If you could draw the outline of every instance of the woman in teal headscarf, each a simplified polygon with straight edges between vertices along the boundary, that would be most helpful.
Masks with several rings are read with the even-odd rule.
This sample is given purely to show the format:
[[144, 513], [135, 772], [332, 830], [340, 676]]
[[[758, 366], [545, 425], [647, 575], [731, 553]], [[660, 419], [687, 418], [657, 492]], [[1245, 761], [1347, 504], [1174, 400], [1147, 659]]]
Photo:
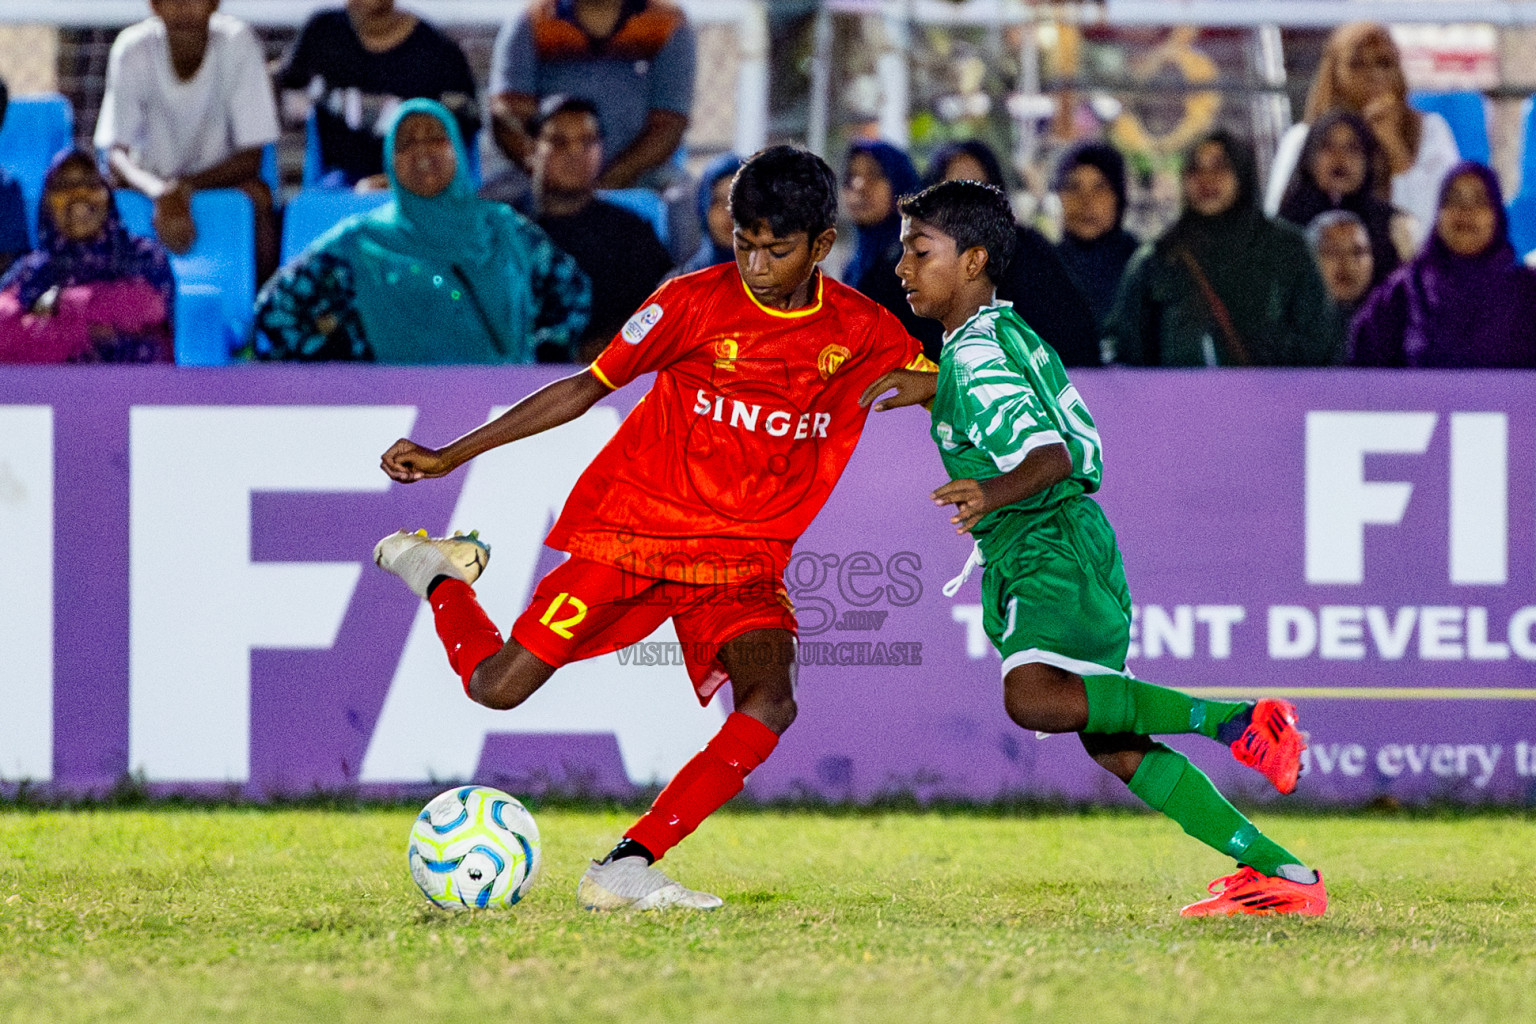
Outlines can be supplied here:
[[345, 220], [317, 240], [264, 287], [257, 301], [256, 355], [261, 358], [305, 360], [364, 360], [399, 364], [569, 362], [590, 308], [590, 283], [572, 258], [554, 246], [542, 230], [507, 206], [477, 199], [469, 178], [464, 147], [454, 118], [439, 102], [415, 98], [401, 105], [385, 138], [385, 163], [395, 199], [377, 210]]

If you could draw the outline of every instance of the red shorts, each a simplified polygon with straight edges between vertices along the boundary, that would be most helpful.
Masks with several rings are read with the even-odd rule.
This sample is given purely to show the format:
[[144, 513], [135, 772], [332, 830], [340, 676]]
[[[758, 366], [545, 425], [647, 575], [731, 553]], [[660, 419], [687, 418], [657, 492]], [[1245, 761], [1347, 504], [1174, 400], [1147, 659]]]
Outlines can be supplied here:
[[612, 652], [643, 640], [669, 618], [673, 620], [685, 667], [701, 704], [706, 704], [728, 677], [719, 655], [720, 646], [747, 632], [759, 629], [783, 629], [796, 634], [798, 625], [782, 582], [771, 577], [758, 582], [712, 585], [688, 584], [639, 576], [590, 559], [572, 557], [540, 580], [530, 604], [512, 627], [512, 637], [537, 658], [555, 667]]

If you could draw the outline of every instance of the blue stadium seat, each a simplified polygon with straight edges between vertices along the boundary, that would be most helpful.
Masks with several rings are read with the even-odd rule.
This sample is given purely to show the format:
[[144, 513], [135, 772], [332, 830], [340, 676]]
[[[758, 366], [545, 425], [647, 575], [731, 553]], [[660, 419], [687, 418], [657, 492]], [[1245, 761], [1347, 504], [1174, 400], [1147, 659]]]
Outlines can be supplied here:
[[1521, 166], [1519, 192], [1509, 201], [1508, 208], [1511, 240], [1518, 254], [1522, 257], [1536, 249], [1536, 105], [1528, 98], [1524, 106]]
[[332, 188], [304, 188], [294, 196], [285, 209], [281, 245], [281, 262], [286, 264], [299, 254], [313, 241], [345, 218], [374, 209], [390, 201], [393, 195], [387, 191], [359, 194], [348, 189]]
[[465, 141], [471, 180], [476, 189], [480, 188], [483, 183], [480, 146], [482, 133], [478, 132], [473, 136]]
[[185, 366], [219, 366], [229, 362], [229, 344], [222, 326], [224, 320], [223, 297], [220, 287], [204, 283], [178, 283], [174, 315], [175, 356], [177, 365]]
[[1523, 258], [1536, 249], [1536, 191], [1527, 191], [1523, 190], [1508, 203], [1508, 212], [1511, 241], [1519, 257]]
[[305, 128], [305, 155], [301, 180], [303, 188], [320, 185], [326, 172], [323, 166], [315, 114], [312, 109], [306, 119]]
[[[253, 322], [255, 293], [254, 212], [250, 199], [239, 190], [212, 190], [194, 194], [191, 209], [199, 230], [192, 250], [183, 256], [172, 254], [171, 261], [177, 282], [176, 343], [178, 362], [193, 361], [192, 365], [219, 365], [230, 361], [231, 353], [246, 342]], [[153, 235], [153, 204], [140, 193], [120, 189], [115, 198], [127, 230], [140, 235]], [[217, 308], [207, 299], [209, 289], [218, 294]]]
[[132, 234], [153, 238], [153, 206], [150, 200], [140, 193], [125, 189], [115, 190], [114, 197], [119, 213], [125, 228]]
[[281, 177], [279, 168], [277, 147], [274, 142], [263, 147], [261, 166], [259, 176], [271, 189], [274, 203], [281, 205]]
[[1520, 190], [1536, 192], [1536, 104], [1528, 97], [1523, 103], [1520, 171]]
[[598, 190], [597, 197], [633, 212], [649, 223], [661, 243], [666, 247], [669, 239], [668, 214], [666, 202], [656, 192], [641, 188]]
[[74, 117], [69, 100], [58, 93], [11, 97], [0, 139], [0, 165], [17, 178], [22, 187], [31, 238], [36, 241], [36, 220], [43, 182], [48, 167], [57, 152], [73, 145]]
[[1438, 113], [1448, 122], [1462, 158], [1488, 164], [1491, 154], [1485, 105], [1482, 94], [1475, 92], [1433, 93], [1416, 93], [1409, 95], [1410, 106], [1420, 111]]

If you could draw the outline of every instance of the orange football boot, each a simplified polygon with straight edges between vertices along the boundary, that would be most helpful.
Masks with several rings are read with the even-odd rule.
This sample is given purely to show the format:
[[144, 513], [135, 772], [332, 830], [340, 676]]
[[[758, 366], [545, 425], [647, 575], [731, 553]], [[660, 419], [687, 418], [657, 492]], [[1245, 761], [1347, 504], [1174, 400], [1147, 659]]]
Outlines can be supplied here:
[[1295, 791], [1300, 765], [1300, 754], [1307, 746], [1298, 728], [1295, 706], [1285, 700], [1261, 699], [1255, 704], [1250, 723], [1242, 735], [1230, 745], [1234, 759], [1264, 774], [1281, 794], [1289, 794]]
[[1298, 883], [1280, 877], [1263, 875], [1249, 866], [1241, 866], [1236, 873], [1213, 880], [1208, 887], [1213, 896], [1182, 908], [1181, 917], [1295, 914], [1320, 917], [1327, 909], [1327, 896], [1320, 871], [1316, 882], [1309, 884]]

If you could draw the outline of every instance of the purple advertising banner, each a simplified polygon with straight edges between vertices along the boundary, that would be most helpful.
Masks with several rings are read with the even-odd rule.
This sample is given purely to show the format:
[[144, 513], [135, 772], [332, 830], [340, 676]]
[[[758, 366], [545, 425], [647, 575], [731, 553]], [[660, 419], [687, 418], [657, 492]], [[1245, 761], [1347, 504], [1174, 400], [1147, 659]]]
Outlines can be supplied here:
[[[698, 707], [667, 625], [645, 643], [566, 668], [521, 708], [497, 713], [470, 703], [446, 663], [425, 605], [368, 562], [373, 542], [397, 528], [480, 529], [495, 555], [476, 591], [505, 628], [560, 556], [540, 542], [578, 475], [643, 391], [637, 383], [570, 425], [485, 455], [450, 478], [402, 487], [378, 471], [378, 455], [400, 435], [438, 444], [472, 428], [558, 374], [539, 369], [327, 367], [0, 369], [0, 528], [10, 545], [0, 567], [0, 781], [64, 793], [99, 793], [131, 776], [159, 789], [265, 796], [330, 791], [386, 793], [468, 778], [528, 794], [552, 789], [623, 795], [666, 780], [720, 725], [729, 697]], [[1533, 803], [1536, 786], [1536, 375], [1513, 373], [1101, 371], [1073, 375], [1105, 444], [1103, 504], [1120, 537], [1137, 616], [1129, 669], [1142, 678], [1221, 697], [1275, 694], [1295, 700], [1311, 743], [1298, 798], [1326, 804], [1391, 799]], [[835, 494], [799, 545], [786, 582], [801, 621], [799, 720], [748, 786], [754, 797], [865, 801], [890, 795], [977, 800], [1030, 797], [1125, 801], [1124, 787], [1089, 760], [1073, 736], [1036, 739], [1002, 713], [1000, 661], [981, 631], [979, 579], [942, 597], [970, 550], [927, 496], [945, 478], [920, 410], [875, 414]], [[1211, 742], [1175, 739], [1228, 793], [1265, 800], [1268, 784]]]

